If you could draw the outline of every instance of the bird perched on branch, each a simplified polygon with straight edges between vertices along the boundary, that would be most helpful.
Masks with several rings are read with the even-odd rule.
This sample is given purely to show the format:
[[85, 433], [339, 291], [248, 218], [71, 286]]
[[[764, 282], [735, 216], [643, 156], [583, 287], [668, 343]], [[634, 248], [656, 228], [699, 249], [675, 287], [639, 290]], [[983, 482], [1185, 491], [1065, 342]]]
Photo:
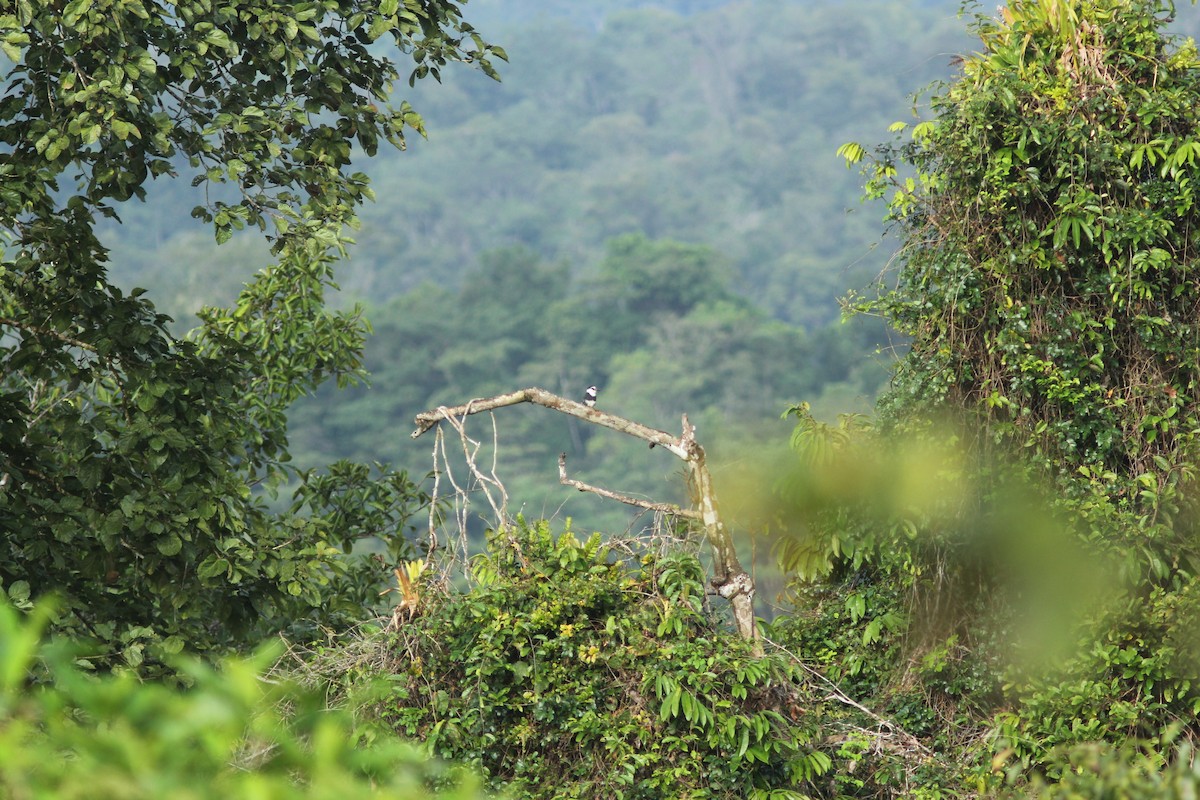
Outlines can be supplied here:
[[583, 401], [586, 406], [590, 408], [594, 408], [597, 398], [597, 387], [593, 385], [588, 387], [585, 392]]

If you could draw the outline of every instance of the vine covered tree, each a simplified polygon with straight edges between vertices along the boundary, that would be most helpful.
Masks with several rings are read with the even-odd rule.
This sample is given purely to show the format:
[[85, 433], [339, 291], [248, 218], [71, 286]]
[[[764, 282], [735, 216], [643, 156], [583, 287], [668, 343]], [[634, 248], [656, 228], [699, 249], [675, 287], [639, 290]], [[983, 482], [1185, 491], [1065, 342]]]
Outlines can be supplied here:
[[[913, 338], [912, 348], [900, 366], [889, 404], [907, 411], [966, 407], [980, 410], [1003, 435], [1037, 450], [1056, 474], [1093, 476], [1111, 495], [1127, 494], [1153, 509], [1166, 499], [1166, 486], [1191, 470], [1200, 397], [1200, 322], [1194, 300], [1200, 285], [1195, 224], [1200, 216], [1193, 185], [1200, 145], [1195, 133], [1200, 115], [1200, 62], [1193, 42], [1174, 42], [1162, 32], [1171, 2], [1011, 2], [998, 20], [980, 21], [984, 53], [963, 60], [963, 76], [932, 102], [937, 118], [911, 128], [911, 143], [881, 152], [869, 190], [883, 196], [902, 161], [916, 166], [916, 176], [898, 185], [890, 210], [904, 237], [895, 289], [866, 304]], [[1153, 496], [1127, 491], [1144, 474], [1153, 480]], [[863, 150], [849, 145], [844, 151], [854, 161]]]
[[[13, 63], [0, 100], [0, 249], [0, 584], [18, 605], [43, 592], [60, 594], [59, 629], [99, 641], [98, 663], [141, 664], [187, 647], [203, 650], [239, 645], [314, 606], [328, 612], [353, 595], [323, 587], [346, 570], [340, 554], [357, 536], [396, 530], [421, 495], [402, 473], [373, 478], [366, 469], [342, 463], [325, 476], [304, 475], [292, 508], [271, 512], [258, 488], [273, 488], [287, 477], [286, 406], [331, 375], [343, 383], [359, 376], [365, 325], [357, 311], [332, 312], [323, 301], [358, 206], [371, 195], [365, 175], [350, 171], [352, 152], [373, 154], [381, 140], [403, 148], [406, 129], [422, 131], [420, 118], [407, 103], [389, 104], [397, 66], [384, 55], [389, 43], [415, 62], [410, 80], [434, 75], [452, 61], [473, 62], [494, 77], [492, 59], [505, 57], [462, 20], [456, 4], [442, 0], [299, 0], [146, 2], [142, 0], [73, 0], [64, 4], [19, 0], [0, 9], [0, 48]], [[180, 173], [206, 191], [192, 215], [212, 223], [219, 242], [248, 225], [265, 231], [277, 261], [259, 272], [232, 308], [203, 310], [201, 328], [188, 340], [177, 339], [141, 292], [124, 293], [107, 280], [107, 253], [94, 232], [98, 217], [116, 217], [121, 203], [144, 196], [147, 181]]]
[[[886, 319], [912, 339], [881, 407], [880, 429], [951, 439], [970, 429], [970, 457], [947, 469], [974, 481], [948, 516], [920, 531], [910, 517], [890, 533], [869, 524], [854, 558], [881, 565], [899, 584], [943, 591], [947, 585], [987, 587], [953, 601], [952, 641], [978, 651], [1009, 634], [1039, 566], [1000, 562], [1020, 546], [1032, 553], [1064, 519], [1075, 538], [1056, 553], [1054, 581], [1065, 582], [1074, 557], [1085, 551], [1110, 570], [1096, 573], [1105, 597], [1058, 630], [1075, 645], [1054, 657], [1055, 670], [1027, 670], [1011, 663], [988, 684], [1008, 704], [987, 722], [997, 745], [991, 767], [1069, 774], [1081, 755], [1070, 747], [1099, 740], [1141, 739], [1160, 767], [1173, 731], [1193, 736], [1200, 697], [1192, 684], [1200, 646], [1194, 621], [1198, 606], [1195, 474], [1200, 452], [1200, 205], [1194, 184], [1200, 161], [1200, 58], [1195, 43], [1164, 31], [1176, 8], [1160, 0], [1012, 0], [994, 17], [977, 19], [982, 51], [962, 59], [962, 74], [932, 97], [933, 118], [912, 126], [896, 123], [900, 141], [873, 154], [852, 143], [841, 150], [850, 163], [867, 160], [868, 195], [889, 199], [889, 218], [903, 238], [892, 285], [856, 306]], [[1011, 462], [1049, 488], [1053, 501], [1023, 516], [1004, 477]], [[820, 426], [801, 417], [800, 441], [820, 433]], [[1023, 589], [1003, 597], [1015, 574]]]

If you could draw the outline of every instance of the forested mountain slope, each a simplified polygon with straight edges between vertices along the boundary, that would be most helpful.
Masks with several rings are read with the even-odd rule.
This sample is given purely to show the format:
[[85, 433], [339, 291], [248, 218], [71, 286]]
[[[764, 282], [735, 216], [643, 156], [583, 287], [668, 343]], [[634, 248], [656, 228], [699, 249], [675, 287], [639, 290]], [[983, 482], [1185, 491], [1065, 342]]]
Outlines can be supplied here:
[[[427, 280], [454, 287], [488, 249], [520, 243], [550, 261], [565, 260], [575, 272], [595, 268], [609, 238], [630, 232], [709, 245], [730, 259], [735, 271], [734, 289], [782, 319], [812, 327], [837, 318], [836, 296], [873, 278], [885, 260], [871, 249], [878, 239], [878, 212], [844, 213], [858, 206], [856, 178], [832, 154], [843, 141], [875, 138], [893, 120], [910, 116], [904, 98], [932, 80], [949, 75], [951, 55], [968, 45], [954, 2], [915, 7], [910, 3], [736, 3], [674, 4], [689, 16], [654, 8], [620, 10], [626, 3], [571, 4], [580, 11], [567, 19], [540, 3], [479, 4], [485, 23], [511, 56], [500, 86], [467, 70], [445, 70], [442, 84], [402, 91], [426, 119], [429, 139], [361, 164], [375, 182], [377, 202], [365, 209], [357, 246], [339, 276], [348, 295], [382, 301]], [[214, 255], [207, 232], [174, 229], [162, 221], [183, 217], [196, 199], [180, 181], [156, 187], [151, 204], [123, 211], [126, 226], [111, 235], [122, 280], [151, 288], [164, 310], [179, 316], [203, 301], [226, 300], [256, 262], [254, 253]]]
[[878, 238], [878, 214], [844, 212], [858, 206], [856, 178], [830, 155], [843, 141], [871, 136], [909, 112], [903, 97], [948, 72], [949, 57], [962, 46], [961, 23], [952, 13], [915, 10], [908, 4], [735, 4], [688, 18], [650, 9], [615, 14], [595, 33], [558, 21], [538, 21], [506, 38], [512, 62], [499, 88], [466, 73], [413, 100], [430, 123], [431, 142], [379, 166], [380, 202], [369, 210], [346, 285], [386, 296], [428, 276], [459, 277], [482, 249], [523, 243], [551, 260], [565, 259], [578, 269], [595, 263], [609, 237], [631, 232], [710, 245], [733, 261], [736, 290], [783, 319], [811, 326], [837, 318], [836, 297], [848, 287], [860, 286], [876, 274], [884, 259], [869, 252]]
[[[345, 303], [364, 301], [375, 332], [366, 349], [374, 387], [341, 394], [330, 387], [293, 409], [291, 433], [298, 464], [318, 464], [342, 457], [387, 461], [421, 474], [429, 459], [402, 435], [413, 415], [427, 407], [535, 383], [572, 396], [598, 382], [607, 408], [671, 430], [687, 411], [712, 446], [736, 420], [739, 432], [714, 454], [728, 458], [763, 433], [782, 441], [779, 413], [791, 402], [810, 400], [819, 414], [868, 409], [887, 371], [889, 340], [881, 325], [840, 323], [838, 297], [871, 281], [885, 265], [889, 245], [879, 246], [879, 209], [860, 208], [858, 177], [834, 155], [842, 141], [876, 139], [892, 120], [911, 117], [910, 94], [953, 71], [949, 61], [969, 44], [954, 3], [705, 2], [638, 8], [631, 4], [481, 3], [479, 21], [509, 54], [500, 86], [471, 70], [446, 69], [441, 83], [401, 90], [424, 117], [429, 140], [411, 137], [409, 150], [354, 160], [372, 179], [377, 201], [363, 208], [356, 246], [337, 272]], [[228, 303], [267, 255], [255, 236], [236, 237], [217, 253], [208, 231], [175, 228], [200, 198], [181, 181], [155, 185], [149, 204], [122, 209], [123, 226], [108, 229], [116, 277], [127, 286], [147, 286], [156, 303], [186, 326], [200, 303]], [[654, 493], [681, 490], [669, 464], [601, 437], [592, 441], [563, 422], [531, 419], [503, 432], [503, 477], [529, 512], [553, 513], [565, 499], [554, 475], [554, 456], [565, 449], [613, 488]], [[582, 514], [588, 499], [574, 496], [563, 513]]]

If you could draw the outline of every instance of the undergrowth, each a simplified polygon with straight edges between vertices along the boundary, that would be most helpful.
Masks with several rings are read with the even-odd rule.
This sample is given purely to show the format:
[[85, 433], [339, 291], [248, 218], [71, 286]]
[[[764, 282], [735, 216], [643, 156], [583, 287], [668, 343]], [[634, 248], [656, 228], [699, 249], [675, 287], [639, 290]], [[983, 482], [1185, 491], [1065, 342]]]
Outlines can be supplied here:
[[402, 625], [393, 643], [392, 688], [374, 707], [379, 718], [399, 733], [422, 740], [429, 753], [475, 766], [494, 787], [518, 798], [799, 798], [807, 795], [832, 761], [817, 745], [816, 703], [796, 663], [782, 654], [755, 657], [750, 646], [707, 611], [702, 568], [695, 555], [682, 551], [648, 554], [633, 563], [617, 559], [596, 534], [582, 543], [569, 531], [555, 537], [546, 522], [519, 524], [491, 537], [487, 551], [472, 564], [474, 586], [468, 590], [428, 595], [414, 618]]

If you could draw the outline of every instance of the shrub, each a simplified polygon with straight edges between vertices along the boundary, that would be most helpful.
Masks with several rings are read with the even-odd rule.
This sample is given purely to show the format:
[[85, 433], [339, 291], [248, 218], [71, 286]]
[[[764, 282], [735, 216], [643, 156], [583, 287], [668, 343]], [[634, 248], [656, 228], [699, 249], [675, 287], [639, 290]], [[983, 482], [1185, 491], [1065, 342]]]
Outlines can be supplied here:
[[401, 633], [398, 643], [398, 686], [381, 713], [400, 732], [423, 739], [430, 752], [479, 767], [495, 787], [507, 787], [514, 797], [702, 798], [795, 797], [830, 765], [828, 756], [811, 748], [817, 725], [807, 716], [814, 705], [790, 662], [778, 656], [754, 657], [750, 646], [707, 614], [701, 566], [696, 556], [681, 551], [644, 556], [638, 565], [617, 561], [596, 535], [581, 544], [569, 531], [555, 538], [545, 522], [529, 526], [520, 521], [516, 529], [491, 536], [488, 550], [473, 563], [474, 589], [435, 598]]
[[[41, 633], [48, 616], [41, 607], [28, 622], [7, 604], [0, 605], [0, 798], [120, 798], [124, 800], [267, 798], [273, 800], [386, 798], [460, 800], [480, 797], [477, 780], [427, 759], [415, 746], [392, 737], [368, 743], [344, 713], [327, 709], [321, 694], [264, 678], [263, 671], [278, 654], [269, 648], [248, 659], [226, 661], [220, 670], [192, 660], [178, 667], [195, 684], [186, 692], [161, 683], [142, 683], [130, 672], [99, 677], [76, 669], [68, 646], [43, 647]], [[32, 685], [28, 676], [36, 667], [40, 685]]]

